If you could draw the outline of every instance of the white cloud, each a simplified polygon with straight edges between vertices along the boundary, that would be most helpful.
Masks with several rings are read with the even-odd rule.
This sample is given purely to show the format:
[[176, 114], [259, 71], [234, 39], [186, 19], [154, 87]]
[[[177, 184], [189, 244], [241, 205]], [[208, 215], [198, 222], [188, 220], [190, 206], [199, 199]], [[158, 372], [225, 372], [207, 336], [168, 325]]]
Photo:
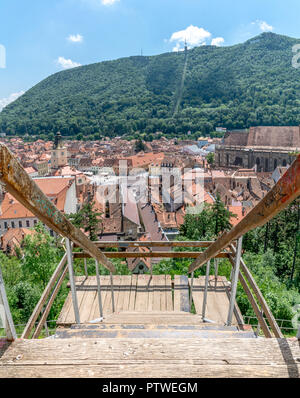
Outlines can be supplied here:
[[266, 22], [261, 20], [257, 20], [251, 24], [256, 25], [260, 28], [260, 30], [264, 32], [269, 31], [273, 31], [274, 29], [274, 27], [270, 25]]
[[79, 34], [75, 35], [68, 35], [70, 36], [66, 39], [69, 41], [75, 43], [79, 43], [83, 42], [83, 36]]
[[221, 46], [224, 42], [224, 38], [220, 37], [219, 37], [212, 39], [211, 44], [212, 45], [217, 46]]
[[81, 64], [73, 61], [70, 59], [66, 59], [63, 57], [59, 57], [56, 62], [57, 62], [58, 65], [64, 69], [68, 69], [76, 67], [81, 66]]
[[81, 0], [82, 2], [93, 7], [104, 6], [111, 6], [120, 1], [121, 0]]
[[9, 97], [1, 99], [0, 100], [0, 112], [1, 112], [3, 108], [14, 101], [18, 98], [25, 93], [25, 91], [21, 91], [17, 93], [12, 93]]
[[170, 39], [170, 42], [176, 42], [176, 47], [174, 47], [173, 52], [175, 48], [177, 52], [181, 49], [180, 45], [186, 42], [189, 47], [193, 47], [202, 45], [206, 45], [206, 40], [210, 38], [211, 37], [211, 33], [202, 28], [200, 28], [196, 26], [191, 25], [184, 30], [183, 30], [176, 32], [173, 33]]
[[106, 6], [109, 6], [115, 4], [115, 3], [121, 1], [119, 0], [101, 0], [101, 3]]
[[180, 43], [177, 43], [175, 47], [173, 47], [172, 51], [175, 52], [184, 51], [184, 48], [182, 48]]

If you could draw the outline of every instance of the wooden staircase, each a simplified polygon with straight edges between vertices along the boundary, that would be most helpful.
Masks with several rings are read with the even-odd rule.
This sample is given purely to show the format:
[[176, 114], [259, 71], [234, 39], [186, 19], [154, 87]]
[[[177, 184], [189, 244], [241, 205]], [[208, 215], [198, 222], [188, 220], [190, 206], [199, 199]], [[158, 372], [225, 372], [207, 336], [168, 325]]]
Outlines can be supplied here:
[[[203, 322], [201, 315], [179, 310], [186, 308], [188, 300], [186, 295], [189, 291], [187, 278], [178, 277], [174, 279], [174, 285], [170, 284], [170, 278], [158, 276], [152, 280], [152, 288], [146, 288], [150, 276], [119, 278], [120, 284], [116, 286], [116, 311], [111, 313], [110, 291], [103, 281], [102, 290], [104, 306], [107, 310], [103, 319], [95, 319], [96, 314], [99, 318], [97, 292], [93, 286], [94, 278], [86, 279], [77, 279], [79, 300], [80, 317], [87, 320], [80, 324], [74, 323], [69, 296], [63, 308], [55, 335], [45, 339], [18, 339], [10, 345], [0, 348], [0, 378], [26, 377], [63, 378], [205, 378], [292, 377], [298, 378], [300, 374], [300, 359], [299, 340], [293, 339], [257, 338], [251, 328], [236, 322], [231, 326], [225, 326], [225, 322]], [[228, 305], [227, 287], [223, 278], [212, 281], [208, 294], [208, 310], [210, 315], [217, 314], [221, 319], [226, 317], [225, 309]], [[196, 310], [201, 305], [194, 300], [202, 300], [201, 277], [196, 282], [193, 298]], [[171, 298], [173, 310], [167, 311], [167, 304]], [[144, 311], [135, 308], [145, 307]], [[157, 306], [157, 310], [152, 309]]]
[[146, 312], [137, 313], [123, 312], [111, 315], [100, 324], [87, 324], [73, 325], [69, 328], [65, 327], [61, 327], [57, 329], [56, 334], [51, 338], [63, 338], [67, 339], [74, 338], [110, 338], [159, 339], [163, 339], [218, 338], [257, 338], [251, 328], [242, 330], [237, 326], [227, 326], [202, 322], [199, 316], [184, 312], [168, 312], [152, 313]]
[[[299, 354], [299, 343], [297, 339], [253, 338], [231, 330], [222, 330], [218, 325], [214, 330], [204, 329], [212, 326], [181, 325], [186, 329], [180, 329], [178, 325], [171, 327], [167, 325], [152, 329], [150, 324], [142, 329], [120, 329], [121, 325], [117, 325], [118, 329], [112, 329], [113, 324], [105, 324], [108, 329], [96, 325], [96, 329], [92, 329], [90, 324], [72, 328], [64, 335], [62, 330], [53, 338], [34, 340], [17, 340], [6, 349], [2, 357], [0, 352], [0, 377], [10, 378], [14, 377], [45, 378], [157, 378], [204, 378], [293, 377], [298, 378], [300, 373]], [[113, 336], [111, 331], [119, 334]], [[137, 332], [138, 338], [132, 334]], [[194, 328], [188, 330], [187, 326]]]

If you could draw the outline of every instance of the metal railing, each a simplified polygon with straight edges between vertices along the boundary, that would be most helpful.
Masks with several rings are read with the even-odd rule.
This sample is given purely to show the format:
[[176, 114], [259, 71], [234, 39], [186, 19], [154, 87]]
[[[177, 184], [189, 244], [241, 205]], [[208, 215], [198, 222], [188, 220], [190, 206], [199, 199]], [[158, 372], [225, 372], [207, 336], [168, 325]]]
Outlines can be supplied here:
[[[282, 332], [287, 331], [289, 331], [294, 332], [295, 336], [297, 332], [299, 327], [296, 327], [284, 326], [284, 323], [291, 324], [292, 324], [292, 320], [282, 319], [275, 319], [280, 328]], [[253, 316], [243, 316], [244, 320], [246, 325], [250, 325], [259, 329], [260, 332], [260, 325], [258, 320], [257, 317]], [[265, 319], [267, 323], [267, 319], [265, 317]]]
[[[53, 327], [53, 324], [57, 325], [56, 324], [57, 320], [49, 320], [45, 322], [44, 327], [44, 333], [45, 337], [49, 337], [52, 335], [56, 333], [56, 327]], [[14, 325], [16, 330], [16, 336], [17, 338], [21, 338], [23, 331], [27, 324], [23, 323], [25, 324], [16, 324]], [[0, 338], [6, 338], [7, 336], [4, 328], [0, 328]], [[37, 321], [34, 325], [33, 329], [37, 328], [37, 327], [39, 323]]]
[[[275, 337], [283, 337], [280, 329], [251, 274], [241, 259], [242, 237], [245, 233], [267, 222], [300, 195], [300, 155], [272, 189], [257, 206], [231, 230], [221, 236], [214, 242], [206, 245], [207, 249], [203, 252], [187, 252], [168, 253], [164, 252], [130, 253], [102, 253], [95, 243], [88, 239], [80, 229], [74, 227], [67, 219], [43, 193], [29, 176], [16, 158], [4, 145], [0, 143], [0, 180], [11, 194], [45, 224], [54, 231], [66, 238], [66, 253], [53, 275], [25, 328], [21, 338], [28, 338], [39, 316], [43, 312], [33, 337], [37, 338], [47, 319], [48, 313], [68, 270], [72, 295], [72, 300], [76, 321], [80, 323], [73, 263], [74, 258], [92, 257], [96, 260], [97, 287], [99, 299], [99, 313], [101, 319], [103, 312], [101, 297], [101, 289], [98, 265], [101, 264], [109, 270], [111, 281], [112, 302], [113, 312], [115, 311], [113, 279], [114, 266], [107, 258], [140, 257], [144, 258], [151, 257], [195, 258], [189, 269], [189, 273], [192, 273], [200, 267], [207, 264], [202, 316], [205, 321], [209, 274], [210, 272], [210, 260], [214, 258], [229, 258], [233, 266], [233, 275], [227, 325], [231, 324], [236, 294], [238, 279], [241, 282], [266, 337], [272, 337], [263, 315], [262, 310], [266, 316]], [[13, 340], [17, 338], [6, 296], [2, 275], [0, 273], [0, 298], [5, 310], [5, 318], [7, 326], [7, 337]], [[72, 244], [76, 244], [83, 249], [86, 253], [72, 253]], [[147, 242], [133, 242], [134, 246], [147, 246]], [[164, 246], [163, 242], [150, 242], [152, 246]], [[254, 298], [251, 289], [255, 292], [257, 298], [261, 306], [260, 309]], [[52, 294], [44, 310], [44, 305], [52, 290]], [[231, 242], [238, 241], [236, 250]], [[177, 242], [179, 246], [184, 246], [184, 242]], [[250, 290], [245, 278], [250, 283]], [[222, 251], [229, 248], [229, 252]], [[174, 242], [165, 242], [169, 245]], [[60, 274], [59, 281], [55, 284]], [[64, 267], [67, 260], [68, 265]]]

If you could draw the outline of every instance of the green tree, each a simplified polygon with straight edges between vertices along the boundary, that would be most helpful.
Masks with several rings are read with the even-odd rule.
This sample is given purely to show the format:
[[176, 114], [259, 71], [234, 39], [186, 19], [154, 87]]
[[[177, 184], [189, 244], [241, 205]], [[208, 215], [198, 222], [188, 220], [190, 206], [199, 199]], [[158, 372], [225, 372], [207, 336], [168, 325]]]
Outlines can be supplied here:
[[35, 228], [36, 234], [26, 236], [24, 240], [22, 267], [24, 275], [26, 280], [42, 286], [43, 289], [47, 284], [54, 270], [55, 266], [62, 256], [62, 252], [55, 245], [55, 241], [41, 223], [38, 223]]
[[83, 228], [85, 232], [89, 232], [89, 236], [92, 241], [96, 241], [98, 238], [98, 233], [101, 228], [102, 224], [102, 213], [95, 211], [95, 201], [89, 202], [89, 201], [83, 205], [79, 212], [68, 215], [68, 217], [73, 224], [74, 225], [79, 228]]
[[140, 139], [138, 139], [135, 144], [135, 152], [138, 153], [145, 150], [145, 146], [142, 140]]
[[228, 210], [226, 208], [220, 197], [219, 193], [217, 193], [215, 202], [212, 206], [212, 212], [215, 225], [215, 234], [216, 236], [221, 232], [228, 230], [232, 227], [230, 220], [232, 217], [236, 217], [237, 216]]
[[215, 157], [214, 153], [210, 152], [207, 156], [206, 159], [208, 163], [210, 166], [214, 166], [215, 162]]

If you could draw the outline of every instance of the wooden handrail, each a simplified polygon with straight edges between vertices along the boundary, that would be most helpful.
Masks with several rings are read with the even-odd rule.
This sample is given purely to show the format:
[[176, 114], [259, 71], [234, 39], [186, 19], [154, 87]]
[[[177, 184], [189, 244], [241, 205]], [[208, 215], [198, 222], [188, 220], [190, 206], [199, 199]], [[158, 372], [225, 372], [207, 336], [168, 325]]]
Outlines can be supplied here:
[[97, 247], [80, 229], [75, 227], [56, 207], [47, 197], [27, 173], [14, 155], [9, 150], [6, 146], [0, 143], [0, 181], [5, 185], [5, 189], [40, 220], [57, 233], [69, 239], [73, 242], [77, 244], [111, 272], [115, 272], [115, 267], [104, 255]]
[[41, 312], [46, 301], [52, 289], [53, 288], [58, 277], [62, 271], [67, 261], [67, 254], [65, 253], [62, 259], [53, 274], [40, 299], [35, 308], [28, 321], [22, 334], [21, 338], [25, 339], [29, 338], [30, 335], [36, 321]]
[[[175, 252], [166, 251], [162, 252], [102, 252], [108, 258], [116, 259], [125, 258], [196, 258], [199, 256], [199, 252]], [[74, 259], [90, 258], [91, 257], [88, 253], [83, 253], [73, 252]], [[216, 258], [228, 258], [230, 254], [226, 252], [222, 252], [218, 254], [217, 253]]]
[[[244, 274], [250, 286], [254, 292], [260, 305], [264, 312], [274, 334], [276, 338], [282, 338], [284, 337], [271, 311], [267, 303], [264, 298], [262, 293], [254, 279], [250, 271], [244, 262], [242, 258], [241, 257], [240, 265], [240, 269]], [[234, 258], [230, 255], [229, 259], [232, 264], [234, 263]], [[234, 253], [235, 253], [236, 249], [232, 244], [231, 248]]]
[[39, 337], [42, 330], [46, 322], [51, 309], [54, 301], [57, 296], [58, 293], [65, 278], [68, 271], [68, 267], [66, 265], [56, 285], [48, 302], [39, 322], [34, 332], [33, 337], [35, 340]]
[[[240, 271], [239, 276], [239, 280], [248, 298], [257, 318], [265, 336], [265, 337], [270, 338], [272, 337], [271, 333], [265, 320], [261, 313], [261, 312], [251, 291], [244, 277]], [[234, 264], [234, 262], [231, 263]]]
[[210, 246], [215, 241], [128, 241], [106, 242], [96, 241], [95, 244], [98, 248], [119, 248], [142, 247], [166, 247], [171, 248], [178, 247], [205, 248]]
[[219, 252], [228, 247], [235, 240], [242, 236], [246, 233], [256, 228], [265, 224], [287, 206], [300, 195], [300, 154], [298, 156], [291, 166], [264, 198], [233, 228], [228, 232], [226, 232], [220, 237], [204, 252], [199, 255], [197, 259], [193, 262], [189, 268], [189, 274], [205, 264], [212, 258], [216, 256]]

